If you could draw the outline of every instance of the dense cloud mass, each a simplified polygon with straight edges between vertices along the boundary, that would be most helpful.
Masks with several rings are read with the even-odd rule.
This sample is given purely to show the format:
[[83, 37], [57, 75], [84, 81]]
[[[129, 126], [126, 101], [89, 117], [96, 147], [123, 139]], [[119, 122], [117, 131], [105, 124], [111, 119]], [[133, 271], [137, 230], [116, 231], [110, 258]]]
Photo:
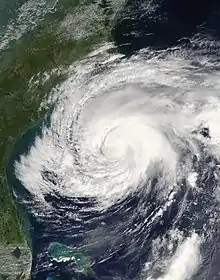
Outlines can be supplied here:
[[[111, 45], [106, 45], [70, 67], [67, 78], [58, 89], [59, 96], [45, 120], [29, 131], [23, 139], [27, 143], [13, 160], [14, 190], [18, 203], [27, 211], [32, 228], [30, 235], [32, 239], [33, 253], [32, 279], [42, 279], [51, 272], [66, 280], [76, 276], [82, 279], [132, 279], [161, 280], [218, 279], [219, 237], [219, 196], [220, 136], [219, 124], [220, 116], [220, 76], [218, 54], [218, 30], [216, 26], [218, 8], [214, 0], [204, 3], [185, 1], [178, 4], [174, 1], [127, 1], [116, 17], [113, 34], [120, 51], [127, 54], [113, 53]], [[88, 274], [76, 269], [76, 265], [71, 258], [52, 259], [48, 252], [51, 242], [60, 242], [86, 255], [90, 260]], [[120, 44], [126, 44], [127, 48], [121, 48]], [[141, 48], [140, 52], [130, 53]]]

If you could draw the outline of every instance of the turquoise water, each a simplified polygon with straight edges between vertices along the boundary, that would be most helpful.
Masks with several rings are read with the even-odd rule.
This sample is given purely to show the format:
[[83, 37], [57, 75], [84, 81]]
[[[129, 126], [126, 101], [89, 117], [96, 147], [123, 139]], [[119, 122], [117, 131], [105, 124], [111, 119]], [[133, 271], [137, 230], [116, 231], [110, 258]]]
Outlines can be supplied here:
[[58, 280], [58, 279], [55, 275], [51, 274], [49, 274], [46, 279], [47, 280]]
[[68, 261], [70, 260], [76, 263], [77, 266], [80, 271], [87, 273], [87, 270], [90, 265], [89, 260], [89, 259], [84, 256], [83, 253], [77, 251], [63, 244], [56, 242], [52, 243], [51, 242], [49, 249], [49, 253], [52, 258], [58, 261], [62, 261], [64, 259]]

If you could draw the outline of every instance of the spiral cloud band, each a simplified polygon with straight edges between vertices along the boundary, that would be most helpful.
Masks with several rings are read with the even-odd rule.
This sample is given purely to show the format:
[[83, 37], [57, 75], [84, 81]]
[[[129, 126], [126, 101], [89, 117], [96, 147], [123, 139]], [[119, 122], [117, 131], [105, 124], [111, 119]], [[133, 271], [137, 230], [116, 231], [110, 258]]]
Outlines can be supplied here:
[[[127, 58], [101, 52], [92, 54], [84, 60], [72, 66], [69, 77], [60, 87], [58, 100], [50, 116], [50, 124], [43, 125], [41, 135], [37, 136], [27, 155], [21, 155], [20, 160], [15, 163], [16, 176], [35, 201], [30, 203], [33, 215], [37, 215], [36, 205], [49, 210], [52, 206], [44, 199], [47, 194], [58, 194], [62, 197], [73, 198], [89, 198], [93, 203], [89, 210], [104, 213], [116, 205], [123, 204], [126, 199], [142, 192], [148, 198], [153, 190], [156, 194], [156, 203], [161, 206], [156, 207], [135, 230], [141, 232], [151, 225], [170, 208], [184, 184], [185, 192], [199, 193], [204, 191], [198, 182], [204, 174], [199, 164], [206, 156], [213, 157], [218, 161], [220, 154], [220, 131], [218, 127], [220, 116], [219, 90], [220, 86], [219, 71], [210, 71], [208, 61], [197, 58], [197, 64], [186, 58], [172, 54], [161, 57], [155, 56], [145, 58], [146, 54], [140, 54]], [[141, 274], [144, 279], [183, 280], [190, 279], [200, 265], [200, 246], [205, 234], [203, 230], [196, 234], [193, 225], [187, 238], [177, 236], [172, 229], [167, 247], [171, 246], [172, 239], [177, 246], [171, 255], [168, 253], [158, 259], [153, 251], [159, 249], [163, 243], [152, 243], [150, 255]], [[179, 218], [188, 207], [187, 201], [183, 195], [177, 215]], [[156, 272], [158, 269], [164, 273], [158, 276]], [[216, 179], [218, 181], [218, 173], [213, 171]], [[218, 186], [212, 191], [218, 194]], [[152, 178], [157, 178], [156, 184]]]

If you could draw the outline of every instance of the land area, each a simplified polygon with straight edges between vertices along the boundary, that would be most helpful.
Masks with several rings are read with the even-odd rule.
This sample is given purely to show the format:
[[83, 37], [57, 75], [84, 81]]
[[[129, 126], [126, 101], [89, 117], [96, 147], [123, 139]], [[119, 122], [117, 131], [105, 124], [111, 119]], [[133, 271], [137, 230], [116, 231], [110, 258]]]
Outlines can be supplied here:
[[[26, 242], [26, 234], [23, 229], [23, 225], [22, 216], [16, 203], [12, 196], [12, 192], [7, 184], [5, 173], [5, 166], [15, 143], [28, 128], [34, 125], [43, 117], [49, 108], [46, 106], [42, 106], [42, 102], [48, 98], [56, 87], [65, 79], [65, 71], [60, 71], [68, 68], [73, 62], [89, 53], [98, 45], [109, 40], [110, 23], [117, 5], [114, 8], [111, 2], [102, 1], [98, 3], [90, 0], [60, 0], [52, 12], [47, 14], [41, 22], [30, 31], [18, 40], [10, 42], [10, 46], [0, 53], [0, 279], [5, 279], [9, 280], [18, 279], [28, 279], [29, 275], [31, 260], [31, 254]], [[19, 247], [20, 253], [19, 259], [13, 255], [15, 249]]]
[[12, 244], [25, 242], [25, 236], [21, 229], [22, 220], [6, 181], [5, 174], [5, 165], [15, 142], [25, 131], [43, 117], [47, 108], [41, 108], [42, 100], [46, 100], [51, 91], [65, 78], [65, 74], [59, 69], [67, 67], [76, 60], [84, 56], [94, 49], [95, 46], [109, 40], [110, 21], [115, 10], [113, 6], [112, 2], [103, 1], [97, 2], [89, 0], [77, 0], [73, 1], [67, 0], [60, 0], [54, 10], [54, 12], [46, 15], [43, 21], [30, 32], [15, 42], [11, 42], [10, 47], [0, 54], [0, 161], [0, 243]]
[[8, 245], [6, 246], [0, 245], [0, 280], [6, 279], [9, 280], [15, 280], [13, 279], [20, 280], [26, 280], [29, 278], [31, 259], [30, 250], [26, 246], [18, 244], [14, 244], [12, 245]]
[[11, 251], [19, 245], [24, 255], [28, 256], [28, 262], [30, 262], [30, 251], [27, 247], [25, 233], [22, 226], [23, 222], [20, 213], [7, 182], [5, 174], [5, 166], [15, 143], [27, 129], [43, 118], [48, 108], [47, 106], [42, 106], [42, 101], [47, 100], [53, 91], [65, 78], [65, 71], [59, 70], [67, 68], [74, 62], [87, 54], [101, 44], [111, 39], [110, 34], [111, 23], [115, 12], [121, 4], [121, 0], [114, 1], [70, 0], [59, 0], [52, 12], [48, 13], [41, 22], [17, 40], [12, 40], [6, 48], [0, 52], [0, 245], [0, 258], [3, 263], [0, 263], [0, 278], [5, 274], [13, 274], [14, 279], [27, 268], [27, 260], [25, 257], [18, 260], [11, 256]]

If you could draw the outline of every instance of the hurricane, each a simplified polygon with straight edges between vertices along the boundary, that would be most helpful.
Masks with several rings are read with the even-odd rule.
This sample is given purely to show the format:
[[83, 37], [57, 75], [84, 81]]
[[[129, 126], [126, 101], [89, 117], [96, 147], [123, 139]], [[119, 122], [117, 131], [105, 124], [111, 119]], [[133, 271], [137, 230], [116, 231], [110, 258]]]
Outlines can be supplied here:
[[58, 88], [55, 100], [45, 119], [29, 130], [26, 135], [28, 143], [13, 163], [14, 175], [19, 184], [13, 190], [17, 200], [26, 209], [31, 227], [30, 232], [33, 258], [31, 279], [45, 279], [50, 272], [62, 279], [129, 279], [162, 280], [218, 279], [219, 234], [220, 164], [220, 132], [219, 128], [220, 112], [220, 75], [218, 58], [181, 46], [164, 50], [153, 50], [147, 47], [128, 56], [114, 51], [113, 44], [105, 44], [68, 68], [66, 80]]

